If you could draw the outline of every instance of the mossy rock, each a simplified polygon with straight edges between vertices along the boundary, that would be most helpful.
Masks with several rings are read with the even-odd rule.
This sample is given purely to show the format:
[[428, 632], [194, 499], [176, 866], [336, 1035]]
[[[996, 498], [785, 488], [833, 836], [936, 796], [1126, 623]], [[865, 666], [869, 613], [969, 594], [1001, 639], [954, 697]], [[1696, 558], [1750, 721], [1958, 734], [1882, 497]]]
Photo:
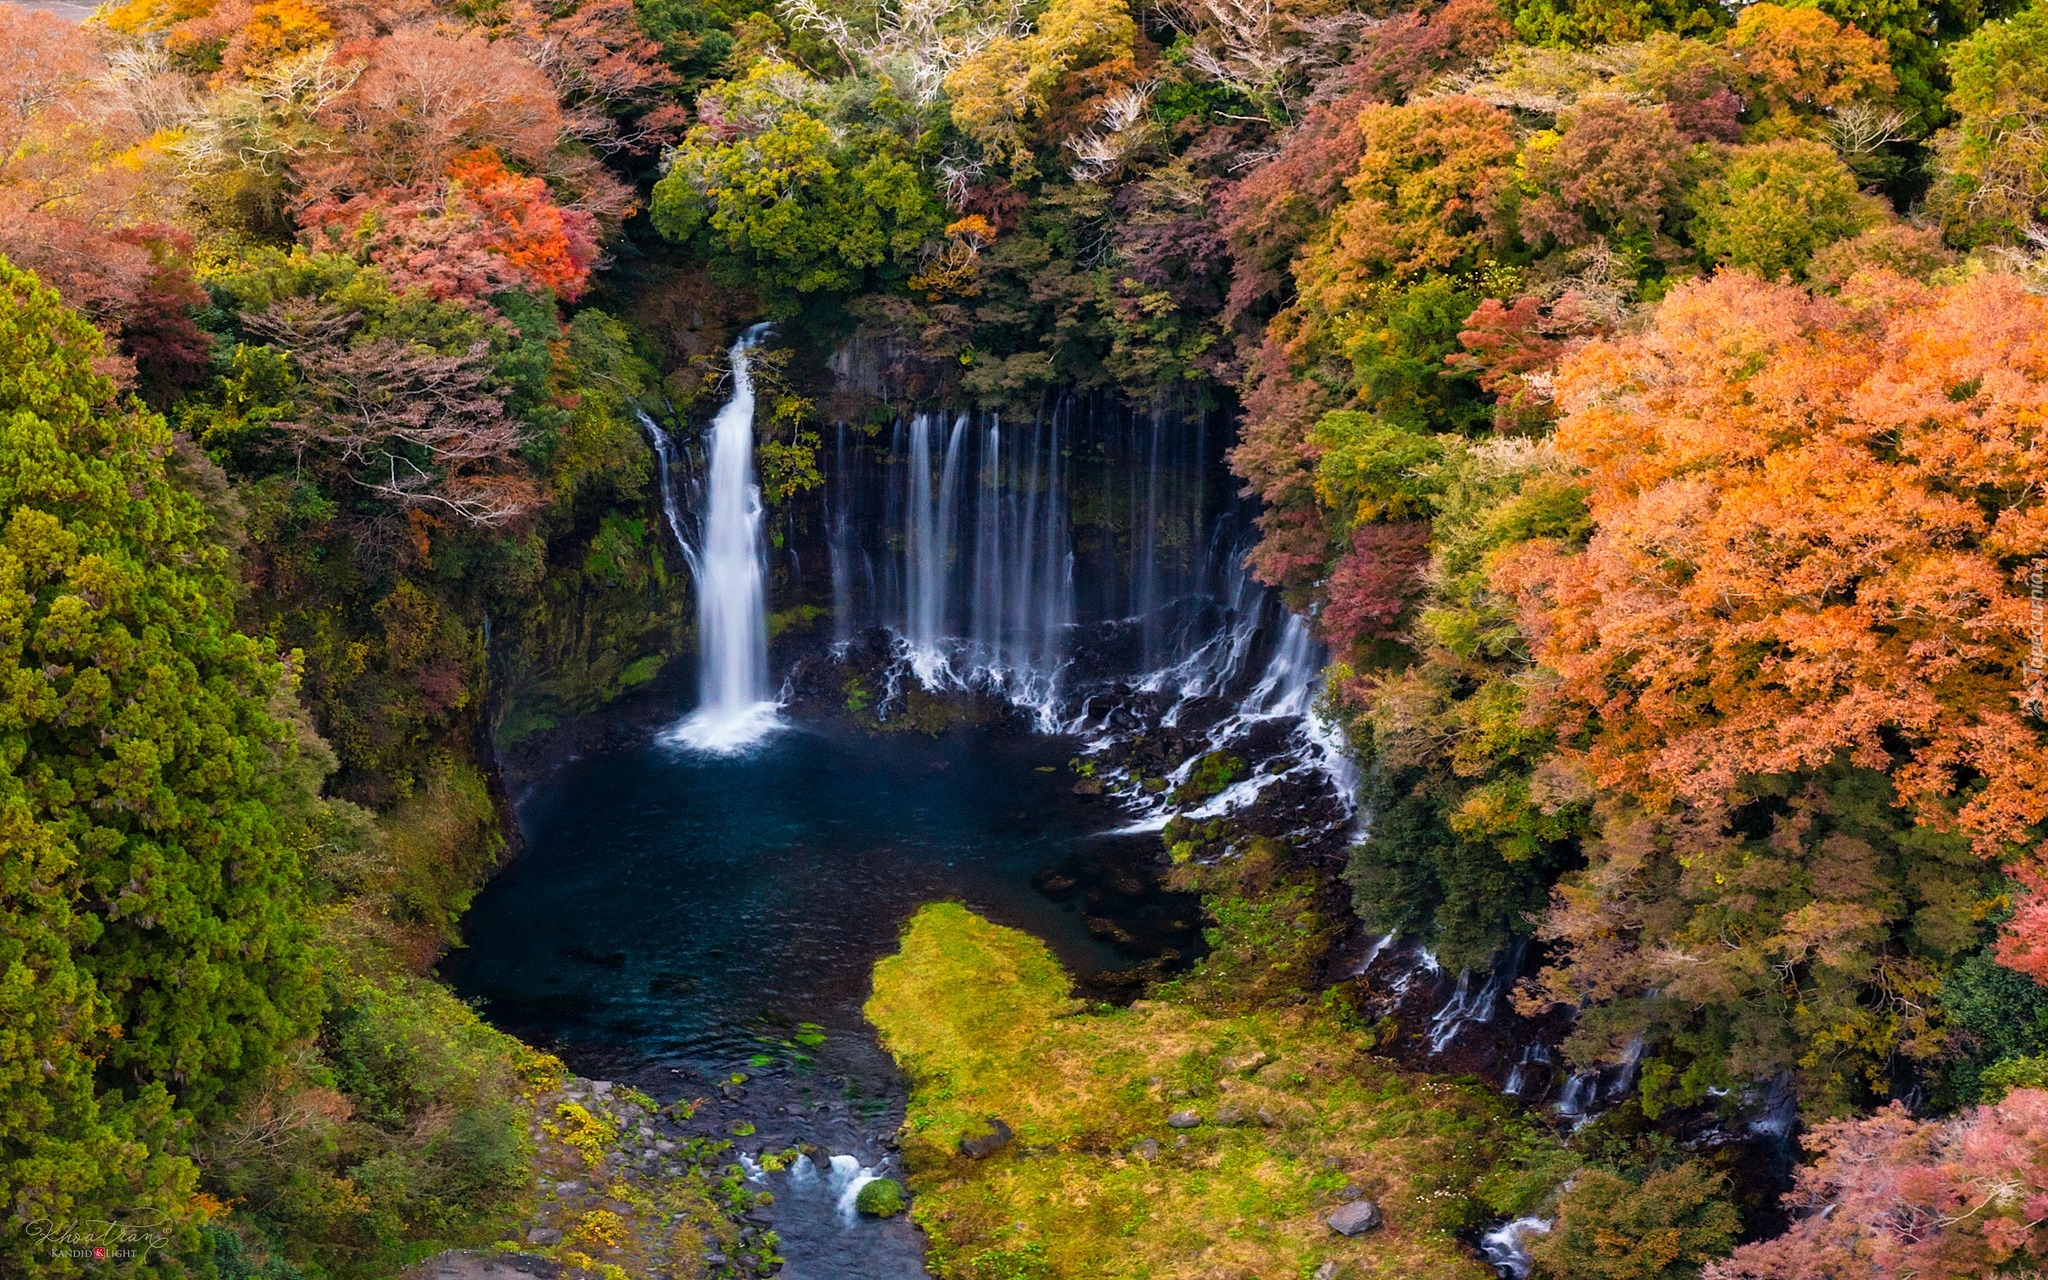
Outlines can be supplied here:
[[895, 1216], [904, 1210], [906, 1202], [904, 1188], [893, 1178], [876, 1178], [862, 1186], [856, 1197], [855, 1207], [861, 1215], [878, 1218], [887, 1218]]

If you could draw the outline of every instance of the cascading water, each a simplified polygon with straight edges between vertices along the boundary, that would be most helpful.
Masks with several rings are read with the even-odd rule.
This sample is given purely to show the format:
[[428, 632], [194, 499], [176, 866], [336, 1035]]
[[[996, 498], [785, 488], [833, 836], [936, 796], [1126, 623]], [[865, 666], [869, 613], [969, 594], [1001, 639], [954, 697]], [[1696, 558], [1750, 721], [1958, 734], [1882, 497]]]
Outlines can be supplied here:
[[669, 733], [672, 742], [706, 753], [733, 754], [752, 746], [777, 727], [776, 703], [769, 696], [765, 586], [766, 568], [762, 545], [763, 506], [753, 467], [753, 420], [755, 395], [747, 357], [768, 326], [757, 325], [744, 332], [731, 348], [732, 395], [713, 420], [701, 544], [691, 563], [696, 576], [700, 656], [700, 701], [698, 709]]
[[1056, 704], [1069, 630], [1075, 622], [1075, 583], [1061, 426], [1057, 418], [1014, 429], [992, 415], [978, 422], [965, 415], [919, 414], [897, 425], [877, 475], [872, 453], [839, 432], [833, 452], [838, 475], [827, 498], [836, 640], [844, 643], [858, 627], [882, 625], [898, 636], [914, 678], [929, 688], [983, 688], [1035, 713], [1042, 729], [1057, 728]]
[[673, 438], [643, 411], [638, 416], [649, 435], [657, 457], [657, 480], [665, 522], [694, 579], [702, 577], [695, 549], [686, 531], [682, 504], [677, 492], [678, 461]]
[[1479, 1245], [1482, 1256], [1501, 1276], [1519, 1280], [1526, 1280], [1533, 1269], [1533, 1261], [1525, 1241], [1528, 1236], [1547, 1234], [1553, 1227], [1552, 1221], [1528, 1215], [1506, 1223], [1481, 1235]]

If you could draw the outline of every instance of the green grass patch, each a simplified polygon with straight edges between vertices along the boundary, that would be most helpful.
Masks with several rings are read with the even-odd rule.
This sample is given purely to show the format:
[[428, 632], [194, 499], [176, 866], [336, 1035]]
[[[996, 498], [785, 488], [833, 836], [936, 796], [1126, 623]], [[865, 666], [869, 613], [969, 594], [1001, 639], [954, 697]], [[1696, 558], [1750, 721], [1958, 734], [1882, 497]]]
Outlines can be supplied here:
[[[1372, 1034], [1309, 1002], [1222, 1013], [1165, 1000], [1141, 1001], [1126, 1010], [1087, 1006], [1072, 997], [1070, 979], [1041, 941], [980, 918], [956, 903], [923, 907], [907, 928], [900, 951], [878, 963], [867, 1013], [911, 1082], [904, 1140], [914, 1219], [928, 1232], [930, 1270], [948, 1280], [989, 1280], [994, 1277], [1301, 1278], [1334, 1261], [1342, 1276], [1485, 1280], [1491, 1273], [1455, 1235], [1514, 1206], [1512, 1167], [1548, 1145], [1488, 1089], [1403, 1072], [1372, 1053]], [[1357, 1240], [1335, 1236], [1324, 1223], [1348, 1184], [1379, 1200], [1388, 1225]], [[997, 1118], [1015, 1132], [1009, 1145], [979, 1161], [960, 1154], [960, 1138], [988, 1133]], [[1166, 1118], [1183, 1110], [1202, 1117], [1199, 1127], [1176, 1131]]]

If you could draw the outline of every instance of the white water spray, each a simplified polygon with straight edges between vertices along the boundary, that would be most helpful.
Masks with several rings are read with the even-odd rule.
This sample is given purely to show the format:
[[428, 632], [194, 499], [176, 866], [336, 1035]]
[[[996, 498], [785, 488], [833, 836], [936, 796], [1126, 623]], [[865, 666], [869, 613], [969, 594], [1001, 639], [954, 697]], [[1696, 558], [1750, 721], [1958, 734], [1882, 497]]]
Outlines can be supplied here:
[[731, 349], [733, 394], [712, 422], [709, 477], [701, 547], [691, 562], [697, 578], [700, 661], [700, 707], [669, 734], [672, 742], [710, 754], [735, 754], [757, 743], [778, 725], [777, 705], [770, 696], [767, 666], [765, 562], [761, 536], [763, 507], [753, 465], [753, 422], [755, 394], [747, 357], [767, 326], [757, 325], [744, 332]]

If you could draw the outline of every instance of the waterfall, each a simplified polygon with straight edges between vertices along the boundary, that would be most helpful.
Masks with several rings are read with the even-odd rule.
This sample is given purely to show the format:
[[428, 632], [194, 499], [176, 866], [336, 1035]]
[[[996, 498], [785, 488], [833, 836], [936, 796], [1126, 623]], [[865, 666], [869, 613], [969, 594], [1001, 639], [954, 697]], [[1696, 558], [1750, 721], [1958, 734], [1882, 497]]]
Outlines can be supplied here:
[[912, 675], [927, 688], [986, 689], [1034, 712], [1042, 728], [1057, 728], [1055, 708], [1069, 631], [1075, 623], [1075, 582], [1062, 430], [1057, 417], [1019, 429], [997, 417], [922, 413], [896, 423], [885, 453], [842, 428], [834, 439], [835, 480], [827, 495], [826, 528], [832, 569], [835, 640], [846, 641], [861, 627], [882, 626], [896, 635]]
[[1322, 655], [1312, 636], [1305, 620], [1298, 614], [1288, 613], [1280, 642], [1261, 677], [1241, 706], [1241, 714], [1250, 719], [1268, 719], [1303, 716], [1309, 712], [1313, 701], [1316, 681], [1322, 666]]
[[954, 555], [962, 442], [967, 430], [964, 414], [954, 421], [945, 450], [943, 466], [935, 490], [931, 462], [932, 415], [918, 414], [911, 424], [908, 571], [910, 607], [906, 623], [913, 665], [921, 681], [929, 685], [940, 683], [948, 665], [940, 643], [949, 635], [949, 592]]
[[1553, 1222], [1532, 1215], [1511, 1221], [1481, 1235], [1479, 1246], [1481, 1255], [1503, 1277], [1511, 1277], [1515, 1280], [1525, 1280], [1533, 1269], [1533, 1260], [1525, 1243], [1525, 1237], [1550, 1233]]
[[776, 705], [769, 697], [764, 556], [762, 542], [763, 507], [753, 468], [754, 389], [747, 356], [767, 327], [759, 324], [745, 331], [731, 348], [733, 394], [711, 423], [710, 463], [700, 549], [691, 562], [696, 578], [700, 655], [700, 700], [698, 709], [671, 732], [671, 740], [690, 748], [714, 754], [732, 754], [756, 743], [776, 726]]
[[694, 578], [701, 576], [695, 550], [685, 528], [681, 501], [676, 491], [677, 481], [674, 476], [677, 466], [674, 442], [671, 437], [644, 412], [638, 412], [639, 419], [650, 436], [657, 458], [657, 478], [663, 512], [668, 527]]

